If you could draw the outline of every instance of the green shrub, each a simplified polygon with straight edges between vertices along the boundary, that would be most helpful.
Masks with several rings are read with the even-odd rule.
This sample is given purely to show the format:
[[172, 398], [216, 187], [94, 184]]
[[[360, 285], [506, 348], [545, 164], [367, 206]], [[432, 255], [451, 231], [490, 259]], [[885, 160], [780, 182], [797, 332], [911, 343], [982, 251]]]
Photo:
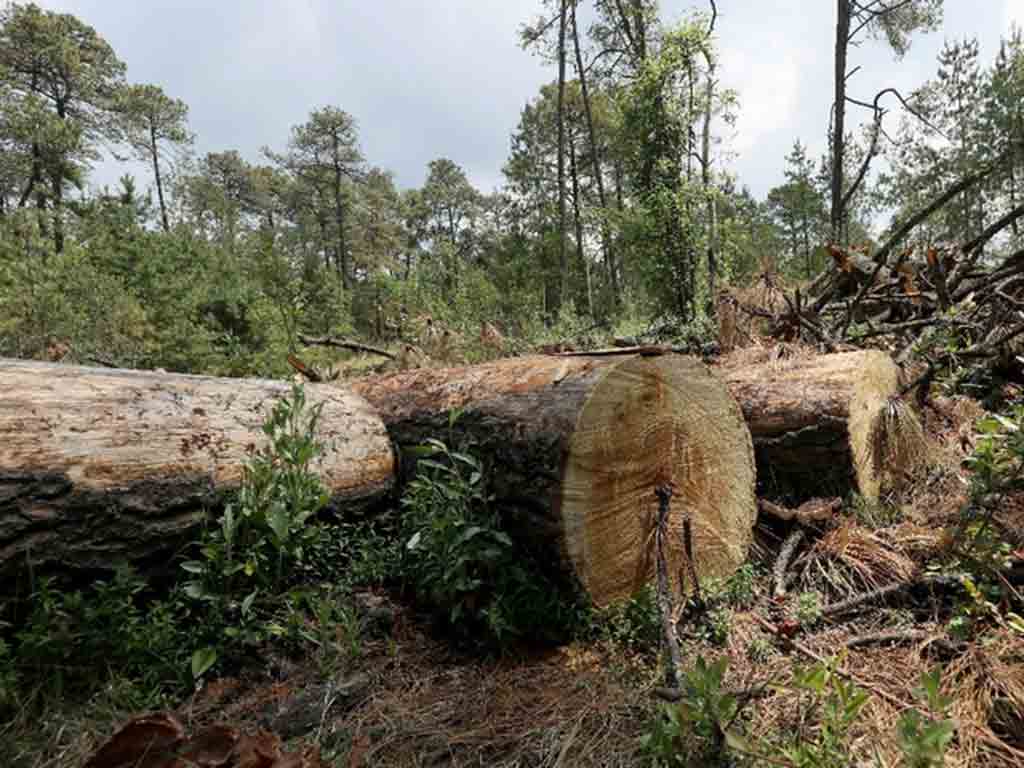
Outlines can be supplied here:
[[263, 427], [269, 443], [247, 460], [236, 504], [228, 504], [217, 527], [207, 530], [201, 549], [203, 560], [190, 560], [181, 565], [186, 571], [199, 577], [185, 585], [187, 594], [198, 599], [214, 600], [242, 593], [248, 595], [259, 589], [279, 589], [291, 572], [302, 565], [310, 548], [315, 546], [322, 532], [314, 517], [326, 504], [328, 495], [312, 465], [322, 449], [315, 436], [322, 404], [307, 408], [303, 387], [295, 384], [289, 397], [278, 400]]
[[846, 681], [836, 673], [838, 663], [824, 663], [805, 669], [797, 668], [794, 674], [793, 687], [804, 695], [804, 712], [815, 713], [819, 722], [815, 732], [801, 732], [793, 742], [782, 746], [778, 752], [796, 768], [849, 768], [848, 732], [868, 700], [867, 693], [852, 683]]
[[940, 693], [941, 670], [937, 668], [931, 672], [922, 674], [920, 686], [914, 691], [931, 715], [924, 715], [916, 709], [903, 712], [898, 725], [898, 743], [903, 754], [906, 768], [941, 768], [945, 763], [945, 752], [955, 733], [955, 722], [947, 717], [951, 701]]
[[467, 645], [500, 647], [519, 636], [543, 637], [565, 633], [573, 615], [558, 586], [545, 577], [530, 556], [518, 548], [502, 528], [486, 488], [485, 471], [479, 460], [464, 450], [454, 450], [441, 441], [431, 439], [421, 448], [416, 477], [409, 485], [401, 501], [403, 512], [401, 578], [413, 589], [420, 604], [430, 609], [438, 621], [459, 641]]
[[810, 628], [814, 626], [821, 620], [822, 616], [821, 599], [819, 593], [813, 592], [803, 592], [799, 594], [797, 603], [796, 614], [797, 618], [801, 625], [806, 628]]
[[730, 741], [737, 744], [740, 739], [726, 732], [738, 715], [739, 707], [736, 697], [723, 689], [722, 685], [729, 660], [724, 656], [710, 665], [699, 655], [692, 669], [687, 672], [681, 684], [682, 699], [677, 703], [665, 705], [641, 739], [641, 747], [652, 763], [658, 766], [686, 765], [706, 766], [727, 764]]
[[657, 604], [655, 589], [649, 584], [643, 586], [632, 598], [607, 608], [596, 614], [604, 635], [613, 642], [649, 654], [656, 654], [659, 650], [662, 638], [662, 628], [660, 610]]

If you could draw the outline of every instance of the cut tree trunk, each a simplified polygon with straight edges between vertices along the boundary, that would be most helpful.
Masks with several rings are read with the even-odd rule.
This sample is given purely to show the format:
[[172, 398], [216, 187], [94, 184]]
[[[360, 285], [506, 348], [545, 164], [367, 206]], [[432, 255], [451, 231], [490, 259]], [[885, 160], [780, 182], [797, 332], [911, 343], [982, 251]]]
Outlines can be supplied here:
[[[667, 553], [673, 578], [687, 566], [682, 540], [683, 514], [690, 515], [696, 571], [701, 576], [726, 577], [746, 559], [756, 516], [753, 451], [740, 409], [723, 384], [698, 360], [668, 353], [660, 356], [580, 357], [531, 356], [460, 368], [415, 370], [356, 382], [351, 387], [378, 409], [396, 443], [403, 448], [423, 444], [428, 437], [446, 439], [458, 445], [467, 440], [488, 466], [497, 509], [508, 532], [553, 566], [553, 571], [576, 581], [599, 606], [627, 597], [654, 577], [653, 531], [658, 515], [657, 485], [674, 484]], [[460, 412], [450, 429], [449, 412]]]
[[795, 497], [797, 501], [820, 496], [841, 495], [852, 486], [867, 498], [878, 498], [885, 470], [875, 458], [881, 453], [873, 443], [878, 438], [877, 421], [900, 389], [900, 369], [886, 353], [873, 350], [820, 355], [795, 354], [785, 359], [766, 360], [753, 357], [749, 349], [725, 358], [715, 367], [742, 408], [753, 438], [759, 475], [759, 495]]
[[[260, 427], [276, 400], [290, 392], [287, 383], [264, 380], [241, 380], [0, 360], [0, 561], [0, 571], [26, 562], [68, 569], [109, 569], [119, 560], [146, 561], [169, 552], [197, 530], [207, 515], [222, 503], [224, 492], [238, 486], [247, 454], [267, 441]], [[325, 445], [317, 469], [335, 504], [359, 508], [373, 504], [392, 488], [394, 468], [392, 448], [382, 421], [362, 399], [335, 387], [307, 385], [307, 401], [323, 404], [318, 437]]]

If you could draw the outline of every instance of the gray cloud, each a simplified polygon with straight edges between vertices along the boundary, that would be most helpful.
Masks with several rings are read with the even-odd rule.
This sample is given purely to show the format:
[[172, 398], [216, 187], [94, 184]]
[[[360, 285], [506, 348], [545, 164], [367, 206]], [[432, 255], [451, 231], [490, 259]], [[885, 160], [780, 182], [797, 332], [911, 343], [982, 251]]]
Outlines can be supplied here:
[[[498, 185], [520, 109], [555, 72], [518, 47], [517, 28], [540, 11], [540, 0], [378, 0], [43, 0], [43, 6], [75, 13], [105, 36], [128, 66], [129, 80], [156, 83], [188, 104], [199, 152], [237, 149], [254, 160], [261, 146], [282, 147], [293, 124], [303, 121], [310, 110], [331, 103], [357, 117], [363, 149], [370, 162], [393, 171], [400, 186], [420, 186], [429, 160], [446, 155], [465, 167], [476, 184], [486, 190]], [[717, 32], [722, 55], [721, 81], [740, 93], [739, 120], [728, 144], [733, 172], [759, 196], [781, 180], [784, 156], [798, 136], [817, 154], [823, 151], [830, 99], [834, 3], [802, 0], [720, 0]], [[853, 91], [868, 97], [889, 84], [907, 90], [931, 76], [942, 39], [978, 35], [984, 61], [990, 60], [1012, 19], [1024, 20], [1024, 0], [979, 0], [971, 4], [948, 0], [944, 31], [916, 39], [907, 59], [897, 63], [882, 45], [869, 43], [852, 52], [853, 63], [864, 66], [851, 81]], [[665, 18], [677, 19], [693, 6], [682, 0], [663, 0]], [[109, 165], [96, 172], [97, 182], [112, 183], [123, 169]]]

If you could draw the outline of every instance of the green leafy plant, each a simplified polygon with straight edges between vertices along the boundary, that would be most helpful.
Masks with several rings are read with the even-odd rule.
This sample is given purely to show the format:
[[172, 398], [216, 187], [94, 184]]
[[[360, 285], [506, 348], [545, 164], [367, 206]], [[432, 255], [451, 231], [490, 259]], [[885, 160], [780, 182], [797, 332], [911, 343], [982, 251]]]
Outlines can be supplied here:
[[923, 673], [916, 694], [923, 702], [929, 714], [925, 714], [914, 708], [903, 713], [898, 724], [898, 742], [907, 768], [940, 768], [945, 765], [945, 753], [955, 734], [955, 722], [947, 717], [951, 700], [941, 694], [941, 669], [937, 668], [929, 672]]
[[746, 607], [752, 604], [756, 598], [757, 574], [753, 563], [744, 563], [728, 578], [724, 580], [716, 579], [708, 579], [702, 586], [705, 598], [709, 604], [719, 603], [723, 602], [731, 606], [739, 608]]
[[868, 698], [867, 693], [851, 682], [847, 682], [837, 673], [838, 663], [834, 661], [804, 669], [796, 668], [792, 686], [803, 694], [806, 710], [817, 713], [819, 723], [813, 734], [800, 732], [792, 743], [784, 745], [778, 750], [782, 757], [798, 768], [848, 768], [849, 756], [846, 742], [849, 729], [857, 719]]
[[654, 765], [711, 765], [725, 763], [730, 745], [738, 746], [742, 744], [741, 738], [726, 732], [738, 715], [739, 706], [736, 697], [723, 689], [722, 685], [729, 660], [723, 656], [709, 665], [702, 656], [698, 656], [692, 669], [688, 670], [681, 685], [681, 698], [678, 704], [666, 704], [641, 738], [641, 748]]
[[748, 645], [746, 650], [747, 656], [750, 660], [756, 663], [763, 663], [769, 660], [776, 652], [775, 646], [771, 639], [767, 635], [761, 634], [757, 634], [751, 640]]
[[630, 599], [604, 609], [598, 615], [603, 635], [612, 642], [647, 653], [656, 654], [660, 647], [662, 634], [660, 613], [657, 603], [655, 591], [651, 585], [645, 585]]
[[725, 606], [720, 606], [707, 612], [705, 626], [707, 639], [712, 643], [719, 646], [723, 646], [727, 643], [732, 627], [732, 623], [733, 613], [731, 609]]
[[810, 628], [817, 624], [822, 618], [821, 600], [820, 595], [816, 592], [803, 592], [798, 595], [796, 614], [798, 620], [802, 626]]
[[184, 570], [199, 577], [185, 585], [189, 595], [198, 599], [214, 600], [235, 594], [240, 588], [247, 596], [257, 587], [279, 589], [288, 572], [301, 564], [310, 547], [314, 546], [322, 530], [313, 519], [328, 501], [328, 495], [312, 465], [322, 450], [315, 434], [323, 404], [308, 407], [303, 387], [294, 385], [289, 396], [277, 402], [263, 425], [268, 444], [254, 453], [246, 463], [236, 503], [227, 505], [217, 527], [210, 529], [201, 548], [203, 560], [192, 560], [181, 564]]
[[560, 590], [546, 579], [502, 529], [486, 488], [484, 467], [476, 457], [433, 438], [418, 450], [417, 477], [410, 483], [401, 503], [405, 513], [403, 522], [401, 576], [413, 588], [420, 603], [431, 608], [436, 618], [459, 640], [470, 645], [504, 645], [529, 629], [534, 636], [558, 630], [571, 614], [561, 600]]

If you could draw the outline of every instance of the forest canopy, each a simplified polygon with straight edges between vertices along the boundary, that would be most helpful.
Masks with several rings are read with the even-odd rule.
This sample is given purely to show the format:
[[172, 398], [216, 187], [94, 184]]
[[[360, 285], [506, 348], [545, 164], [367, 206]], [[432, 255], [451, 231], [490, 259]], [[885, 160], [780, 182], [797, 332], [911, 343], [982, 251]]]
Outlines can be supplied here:
[[[359, 116], [334, 103], [297, 116], [290, 134], [250, 157], [231, 147], [199, 154], [189, 122], [188, 94], [167, 94], [159, 84], [131, 82], [131, 67], [86, 19], [15, 2], [0, 11], [0, 267], [0, 355], [227, 374], [281, 374], [300, 335], [358, 335], [369, 340], [398, 341], [424, 315], [468, 338], [488, 323], [511, 338], [533, 341], [592, 327], [633, 333], [658, 321], [684, 335], [710, 326], [722, 287], [743, 285], [763, 273], [794, 281], [813, 279], [829, 262], [827, 244], [883, 244], [899, 224], [972, 169], [999, 163], [1001, 170], [965, 190], [898, 244], [970, 239], [1019, 204], [1022, 40], [1016, 29], [1003, 40], [996, 61], [981, 62], [976, 40], [951, 40], [943, 47], [934, 77], [911, 93], [841, 94], [828, 127], [828, 152], [814, 158], [805, 137], [794, 138], [782, 181], [758, 200], [727, 167], [728, 137], [743, 100], [720, 76], [718, 41], [722, 31], [715, 3], [668, 24], [653, 0], [587, 3], [546, 1], [541, 15], [519, 29], [523, 48], [541, 55], [558, 75], [522, 107], [498, 189], [478, 190], [455, 157], [430, 161], [422, 188], [403, 188], [361, 148]], [[836, 50], [836, 67], [852, 66], [861, 38], [884, 40], [896, 58], [941, 20], [942, 2], [851, 3], [845, 6], [846, 36]], [[123, 175], [116, 189], [95, 189], [90, 176], [104, 157], [143, 162], [146, 174]], [[1011, 252], [1020, 238], [1016, 218], [994, 246]]]

